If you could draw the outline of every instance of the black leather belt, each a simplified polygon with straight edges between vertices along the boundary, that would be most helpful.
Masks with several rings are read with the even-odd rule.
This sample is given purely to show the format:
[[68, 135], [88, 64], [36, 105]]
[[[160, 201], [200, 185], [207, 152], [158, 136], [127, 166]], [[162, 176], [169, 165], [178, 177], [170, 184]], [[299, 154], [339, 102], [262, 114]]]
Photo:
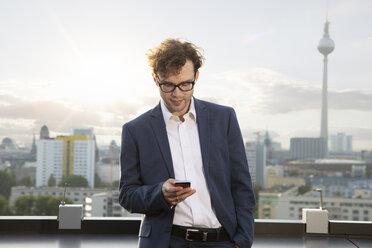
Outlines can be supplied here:
[[184, 238], [187, 241], [209, 242], [225, 241], [229, 241], [231, 240], [228, 235], [225, 229], [221, 228], [215, 229], [203, 229], [183, 227], [181, 226], [173, 225], [171, 234], [175, 236]]

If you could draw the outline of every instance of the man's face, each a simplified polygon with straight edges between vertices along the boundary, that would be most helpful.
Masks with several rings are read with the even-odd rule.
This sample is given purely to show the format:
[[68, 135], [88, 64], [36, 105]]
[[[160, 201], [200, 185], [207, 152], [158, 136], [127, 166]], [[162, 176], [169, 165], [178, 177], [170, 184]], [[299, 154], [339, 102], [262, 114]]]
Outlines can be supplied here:
[[[159, 86], [160, 95], [169, 111], [174, 115], [179, 116], [183, 116], [189, 109], [190, 104], [193, 93], [193, 89], [189, 91], [181, 91], [177, 86], [172, 92], [166, 93], [162, 91]], [[185, 64], [177, 75], [171, 75], [166, 78], [158, 78], [159, 83], [171, 83], [177, 85], [181, 83], [190, 82], [194, 81], [194, 76], [195, 78], [195, 83], [198, 77], [199, 73], [198, 71], [195, 76], [194, 67], [193, 63], [188, 59]], [[156, 81], [155, 77], [157, 76], [153, 75], [155, 83]]]

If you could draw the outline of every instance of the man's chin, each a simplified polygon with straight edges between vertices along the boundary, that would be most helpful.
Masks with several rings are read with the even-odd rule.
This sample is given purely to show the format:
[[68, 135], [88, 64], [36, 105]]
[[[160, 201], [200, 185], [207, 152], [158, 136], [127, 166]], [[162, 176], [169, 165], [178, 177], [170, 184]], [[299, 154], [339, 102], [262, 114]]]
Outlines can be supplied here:
[[185, 109], [185, 107], [183, 106], [178, 106], [172, 105], [171, 108], [172, 111], [170, 112], [175, 113], [179, 113], [184, 111]]

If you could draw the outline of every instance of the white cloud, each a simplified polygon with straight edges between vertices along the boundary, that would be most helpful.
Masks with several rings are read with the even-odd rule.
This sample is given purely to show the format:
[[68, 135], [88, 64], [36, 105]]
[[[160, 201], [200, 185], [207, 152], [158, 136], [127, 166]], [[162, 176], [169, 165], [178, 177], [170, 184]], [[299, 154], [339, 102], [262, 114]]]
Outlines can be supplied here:
[[[246, 140], [255, 139], [254, 132], [258, 131], [262, 134], [267, 130], [275, 135], [275, 140], [283, 143], [283, 147], [289, 147], [289, 141], [291, 137], [319, 137], [320, 129], [321, 89], [321, 85], [316, 87], [307, 82], [264, 68], [252, 68], [254, 69], [230, 71], [217, 74], [208, 77], [199, 83], [199, 87], [196, 91], [197, 95], [222, 104], [233, 106], [237, 112], [243, 135]], [[329, 133], [340, 132], [345, 132], [355, 137], [355, 148], [360, 149], [364, 148], [357, 144], [360, 140], [365, 145], [372, 147], [372, 141], [367, 134], [370, 130], [362, 125], [366, 123], [372, 123], [371, 115], [372, 107], [372, 92], [364, 91], [360, 89], [353, 89], [339, 90], [329, 89]], [[362, 127], [361, 132], [356, 132], [352, 127]]]
[[[275, 133], [275, 140], [287, 145], [290, 137], [301, 136], [308, 136], [313, 137], [319, 135], [321, 96], [321, 89], [299, 79], [264, 68], [252, 68], [254, 69], [229, 71], [206, 76], [196, 87], [195, 95], [203, 99], [222, 104], [233, 106], [237, 112], [242, 131], [245, 139], [255, 139], [253, 133], [257, 131]], [[0, 96], [0, 137], [11, 136], [17, 141], [29, 143], [32, 139], [32, 133], [38, 133], [42, 125], [46, 124], [53, 133], [69, 133], [71, 128], [80, 126], [93, 127], [97, 136], [107, 140], [113, 137], [120, 137], [121, 127], [124, 123], [155, 106], [159, 100], [158, 96], [139, 97], [137, 103], [132, 103], [125, 100], [115, 100], [104, 102], [87, 102], [68, 99], [44, 100], [34, 101], [2, 92]], [[330, 133], [337, 131], [345, 132], [354, 136], [356, 141], [363, 141], [366, 145], [371, 140], [367, 134], [370, 130], [362, 124], [370, 123], [369, 113], [372, 109], [372, 93], [358, 89], [337, 90], [329, 89], [329, 119]], [[359, 131], [349, 127], [361, 127]]]
[[[257, 113], [274, 114], [296, 112], [296, 111], [320, 109], [321, 103], [321, 84], [317, 87], [310, 84], [283, 74], [264, 68], [256, 68], [243, 71], [230, 71], [217, 74], [206, 80], [214, 83], [201, 85], [202, 93], [210, 95], [212, 94], [217, 98], [219, 102], [232, 105], [252, 113]], [[345, 109], [367, 111], [372, 111], [372, 92], [356, 89], [341, 90], [328, 89], [329, 101], [328, 99], [329, 109]]]
[[3, 93], [0, 97], [0, 137], [12, 137], [16, 140], [27, 143], [31, 142], [33, 133], [38, 133], [42, 125], [46, 124], [51, 132], [58, 134], [69, 133], [72, 127], [93, 127], [96, 135], [120, 135], [122, 125], [136, 116], [141, 113], [143, 108], [148, 109], [154, 107], [158, 100], [151, 97], [144, 97], [140, 99], [138, 104], [134, 104], [118, 100], [103, 104], [97, 104], [73, 101], [65, 98], [65, 102], [60, 100], [52, 101], [31, 101]]

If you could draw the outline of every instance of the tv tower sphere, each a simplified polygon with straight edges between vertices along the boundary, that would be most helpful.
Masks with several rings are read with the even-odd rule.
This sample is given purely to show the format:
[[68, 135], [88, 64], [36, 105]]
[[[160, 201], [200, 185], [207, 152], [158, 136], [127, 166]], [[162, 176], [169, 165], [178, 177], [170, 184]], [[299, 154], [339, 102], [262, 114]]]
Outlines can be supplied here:
[[331, 53], [334, 49], [335, 48], [335, 44], [333, 40], [329, 37], [329, 33], [328, 26], [329, 28], [329, 23], [328, 20], [325, 24], [323, 37], [319, 42], [318, 47], [318, 51], [324, 55], [325, 56], [326, 56]]

